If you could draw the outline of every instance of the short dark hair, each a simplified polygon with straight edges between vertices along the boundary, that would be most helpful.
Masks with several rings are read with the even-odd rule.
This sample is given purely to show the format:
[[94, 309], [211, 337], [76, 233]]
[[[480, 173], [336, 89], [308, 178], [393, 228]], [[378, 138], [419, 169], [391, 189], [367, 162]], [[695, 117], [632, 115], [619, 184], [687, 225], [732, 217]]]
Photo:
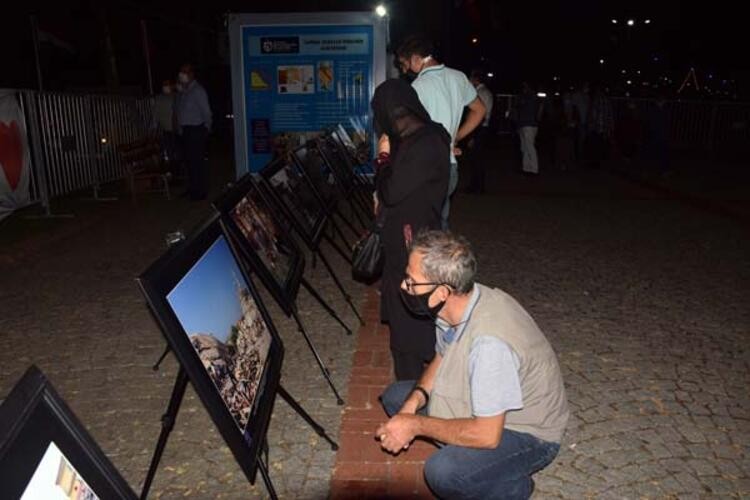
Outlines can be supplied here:
[[396, 55], [400, 58], [411, 58], [414, 54], [421, 57], [434, 56], [435, 48], [434, 44], [426, 38], [420, 35], [412, 35], [403, 40], [396, 51]]
[[448, 285], [462, 295], [472, 290], [477, 268], [477, 263], [475, 255], [469, 242], [463, 237], [455, 235], [447, 231], [431, 230], [423, 230], [416, 235], [410, 246], [410, 251], [416, 251], [422, 253], [422, 272], [429, 281]]
[[479, 81], [479, 82], [483, 82], [484, 80], [484, 72], [480, 69], [476, 68], [471, 71], [470, 76], [471, 79], [475, 79]]

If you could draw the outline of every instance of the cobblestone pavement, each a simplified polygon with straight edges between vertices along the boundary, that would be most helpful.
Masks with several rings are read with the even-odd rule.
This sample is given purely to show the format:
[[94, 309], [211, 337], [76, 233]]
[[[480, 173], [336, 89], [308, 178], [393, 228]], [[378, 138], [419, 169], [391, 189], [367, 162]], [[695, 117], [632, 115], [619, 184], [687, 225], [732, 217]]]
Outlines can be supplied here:
[[[128, 200], [106, 204], [76, 203], [71, 207], [76, 219], [50, 221], [27, 221], [45, 231], [30, 231], [24, 240], [4, 246], [0, 263], [0, 397], [4, 396], [30, 363], [38, 364], [136, 492], [140, 491], [160, 429], [160, 418], [168, 403], [178, 366], [170, 355], [157, 373], [150, 369], [165, 347], [160, 331], [149, 314], [134, 278], [165, 250], [164, 235], [178, 228], [187, 231], [210, 212], [207, 205], [180, 200], [169, 201], [146, 197], [134, 208]], [[249, 498], [267, 496], [260, 477], [251, 488], [190, 385], [151, 489], [151, 498]], [[269, 431], [269, 466], [277, 493], [285, 498], [325, 498], [335, 454], [282, 399], [275, 406]], [[287, 319], [267, 294], [265, 301], [285, 344], [282, 384], [321, 425], [336, 439], [341, 411], [293, 321]], [[341, 394], [345, 394], [355, 335], [350, 336], [319, 307], [304, 290], [299, 290], [299, 314]], [[355, 332], [359, 324], [319, 262], [314, 270], [308, 261], [307, 277]], [[331, 252], [326, 252], [357, 303], [364, 297], [364, 287], [349, 280], [344, 261]]]
[[[536, 476], [536, 498], [750, 497], [750, 357], [747, 338], [750, 333], [750, 245], [746, 228], [736, 221], [694, 207], [605, 173], [574, 171], [531, 179], [507, 175], [492, 179], [493, 196], [458, 195], [454, 203], [454, 228], [475, 243], [483, 282], [498, 286], [515, 296], [537, 320], [559, 354], [573, 414], [559, 457], [551, 467]], [[206, 206], [146, 197], [135, 208], [126, 200], [109, 204], [74, 203], [75, 220], [28, 221], [30, 228], [0, 249], [0, 396], [5, 394], [30, 363], [38, 364], [136, 491], [141, 486], [160, 427], [159, 420], [171, 392], [176, 366], [170, 356], [158, 373], [150, 369], [164, 345], [133, 280], [164, 249], [163, 234], [178, 227], [187, 229], [206, 212]], [[261, 484], [250, 488], [194, 393], [189, 388], [152, 489], [152, 498], [250, 498], [266, 495]], [[271, 474], [282, 498], [326, 498], [335, 455], [281, 400], [276, 405], [269, 433]], [[333, 435], [337, 435], [341, 412], [292, 322], [283, 316], [269, 298], [268, 304], [286, 345], [283, 384]], [[345, 395], [354, 341], [301, 290], [299, 307], [338, 388]], [[350, 326], [357, 322], [319, 265], [309, 275]], [[331, 255], [346, 286], [361, 300], [365, 289], [348, 281], [345, 262]]]

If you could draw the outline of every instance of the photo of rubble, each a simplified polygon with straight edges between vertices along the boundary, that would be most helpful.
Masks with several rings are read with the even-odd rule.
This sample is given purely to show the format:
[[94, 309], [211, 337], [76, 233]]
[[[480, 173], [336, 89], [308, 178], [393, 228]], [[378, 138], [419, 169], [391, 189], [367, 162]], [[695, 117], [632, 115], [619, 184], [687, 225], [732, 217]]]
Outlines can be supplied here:
[[321, 208], [314, 193], [309, 185], [302, 176], [291, 163], [287, 163], [268, 179], [271, 186], [307, 233], [312, 233], [314, 227], [318, 220], [322, 215], [320, 212]]
[[265, 368], [272, 337], [224, 236], [220, 236], [167, 296], [167, 300], [182, 326], [203, 366], [246, 440], [250, 439], [246, 428], [256, 405], [256, 398]]
[[283, 287], [287, 281], [291, 266], [292, 255], [287, 240], [288, 236], [279, 228], [270, 214], [269, 208], [256, 189], [252, 187], [250, 192], [231, 210], [231, 217], [247, 241], [279, 285]]

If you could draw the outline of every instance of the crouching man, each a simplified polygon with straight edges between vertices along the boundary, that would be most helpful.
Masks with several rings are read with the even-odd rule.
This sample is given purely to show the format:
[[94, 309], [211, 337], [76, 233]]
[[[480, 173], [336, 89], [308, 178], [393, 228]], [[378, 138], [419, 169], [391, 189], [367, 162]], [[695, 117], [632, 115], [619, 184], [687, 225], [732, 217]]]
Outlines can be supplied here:
[[474, 283], [476, 259], [467, 240], [441, 231], [428, 231], [418, 235], [412, 243], [405, 276], [401, 286], [402, 299], [414, 314], [432, 316], [436, 322], [436, 355], [418, 381], [400, 381], [389, 386], [380, 398], [390, 419], [375, 431], [382, 447], [393, 454], [407, 448], [417, 435], [433, 440], [441, 447], [425, 463], [425, 480], [439, 498], [528, 498], [533, 488], [531, 475], [550, 464], [557, 454], [569, 414], [565, 391], [556, 355], [542, 332], [527, 312], [510, 296], [501, 290]]

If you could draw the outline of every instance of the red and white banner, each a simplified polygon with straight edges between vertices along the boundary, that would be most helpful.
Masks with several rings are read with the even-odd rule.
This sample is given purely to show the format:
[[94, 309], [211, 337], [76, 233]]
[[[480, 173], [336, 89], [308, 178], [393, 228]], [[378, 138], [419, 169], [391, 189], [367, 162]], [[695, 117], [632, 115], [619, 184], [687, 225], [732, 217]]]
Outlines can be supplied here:
[[31, 162], [25, 120], [15, 92], [6, 93], [0, 92], [0, 221], [17, 209], [27, 205], [30, 201]]

